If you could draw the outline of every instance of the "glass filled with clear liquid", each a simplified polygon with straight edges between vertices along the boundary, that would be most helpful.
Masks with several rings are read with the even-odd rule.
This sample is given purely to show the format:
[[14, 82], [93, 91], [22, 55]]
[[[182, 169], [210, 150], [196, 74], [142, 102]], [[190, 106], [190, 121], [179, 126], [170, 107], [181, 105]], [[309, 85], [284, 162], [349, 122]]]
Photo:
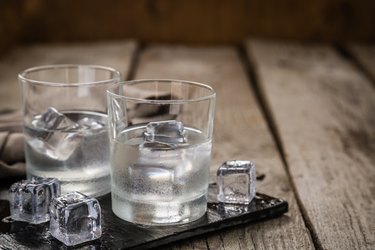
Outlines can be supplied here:
[[135, 80], [137, 81], [121, 82], [115, 92], [108, 91], [108, 115], [110, 130], [112, 211], [119, 217], [130, 222], [145, 225], [171, 225], [191, 222], [200, 218], [205, 214], [207, 207], [207, 194], [210, 164], [215, 102], [215, 92], [210, 86], [199, 83], [176, 80]]
[[32, 68], [26, 70], [19, 74], [19, 81], [21, 86], [23, 102], [26, 167], [27, 177], [49, 177], [58, 178], [61, 182], [62, 193], [77, 191], [93, 196], [99, 196], [110, 192], [110, 165], [106, 94], [106, 90], [114, 89], [120, 78], [119, 72], [111, 68], [101, 66], [85, 65], [51, 65]]

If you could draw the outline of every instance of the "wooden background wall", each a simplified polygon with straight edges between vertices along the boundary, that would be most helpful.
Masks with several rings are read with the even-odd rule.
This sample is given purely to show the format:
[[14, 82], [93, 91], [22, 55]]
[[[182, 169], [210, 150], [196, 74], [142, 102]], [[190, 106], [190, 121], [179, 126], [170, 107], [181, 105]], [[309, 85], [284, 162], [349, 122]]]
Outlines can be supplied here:
[[375, 41], [375, 1], [368, 0], [193, 0], [54, 0], [0, 0], [0, 52], [16, 43], [85, 41], [90, 40], [132, 38], [145, 42], [165, 42], [204, 43], [238, 43], [251, 36], [285, 39], [292, 39], [334, 42], [339, 41]]

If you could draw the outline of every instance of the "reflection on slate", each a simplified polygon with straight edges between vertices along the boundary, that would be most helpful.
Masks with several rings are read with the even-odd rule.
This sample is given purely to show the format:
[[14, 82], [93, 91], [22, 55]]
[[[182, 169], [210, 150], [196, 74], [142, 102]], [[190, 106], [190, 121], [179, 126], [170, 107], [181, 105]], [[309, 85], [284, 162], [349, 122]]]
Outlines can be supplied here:
[[[126, 222], [120, 219], [114, 215], [111, 209], [111, 199], [110, 195], [106, 195], [98, 199], [102, 208], [102, 218], [103, 234], [101, 238], [91, 242], [84, 243], [75, 247], [75, 249], [81, 249], [89, 247], [91, 249], [116, 249], [120, 248], [145, 249], [159, 246], [183, 239], [223, 229], [229, 227], [242, 224], [277, 217], [287, 212], [288, 208], [288, 203], [282, 200], [258, 193], [254, 200], [248, 205], [222, 204], [216, 202], [216, 189], [215, 184], [210, 184], [209, 193], [209, 200], [207, 214], [202, 218], [195, 222], [187, 224], [175, 226], [155, 227], [145, 227]], [[34, 225], [22, 222], [16, 222], [8, 223], [3, 220], [0, 223], [0, 246], [6, 249], [17, 249], [21, 248], [38, 249], [67, 249], [68, 247], [58, 241], [51, 236], [48, 230], [49, 223]], [[1, 219], [9, 215], [9, 205], [8, 201], [0, 200], [0, 213]]]

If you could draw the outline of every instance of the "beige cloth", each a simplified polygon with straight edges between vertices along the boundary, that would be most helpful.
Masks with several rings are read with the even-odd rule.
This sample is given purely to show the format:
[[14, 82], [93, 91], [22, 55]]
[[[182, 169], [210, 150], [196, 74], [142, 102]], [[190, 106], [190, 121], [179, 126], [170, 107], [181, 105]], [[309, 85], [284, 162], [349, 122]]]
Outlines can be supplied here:
[[0, 179], [10, 177], [21, 176], [25, 175], [25, 168], [24, 143], [24, 139], [22, 131], [22, 116], [20, 111], [4, 110], [0, 112]]

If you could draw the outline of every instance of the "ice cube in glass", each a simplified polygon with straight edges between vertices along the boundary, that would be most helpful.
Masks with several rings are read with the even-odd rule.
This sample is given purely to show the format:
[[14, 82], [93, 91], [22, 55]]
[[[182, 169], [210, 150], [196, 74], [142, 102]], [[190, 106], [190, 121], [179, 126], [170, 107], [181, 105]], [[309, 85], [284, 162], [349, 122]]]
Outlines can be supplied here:
[[217, 171], [218, 197], [218, 202], [237, 204], [248, 204], [252, 201], [255, 196], [256, 190], [256, 182], [255, 165], [250, 161], [233, 160], [231, 161], [227, 161], [220, 166]]
[[72, 192], [63, 195], [53, 200], [50, 207], [50, 213], [51, 217], [50, 224], [50, 229], [51, 235], [68, 246], [71, 246], [100, 238], [102, 233], [101, 226], [101, 210], [99, 202], [95, 198], [91, 198], [79, 192]]
[[166, 167], [162, 165], [142, 164], [134, 164], [128, 167], [128, 176], [130, 181], [129, 185], [129, 189], [134, 196], [136, 196], [131, 198], [150, 200], [148, 201], [154, 201], [165, 202], [172, 201], [173, 197], [174, 181], [174, 170], [170, 168]]
[[151, 143], [172, 144], [185, 143], [186, 141], [185, 134], [185, 130], [182, 122], [174, 120], [168, 120], [164, 121], [160, 121], [147, 123], [146, 130], [144, 133], [146, 143]]
[[40, 119], [36, 120], [36, 126], [41, 128], [48, 129], [73, 129], [78, 127], [79, 125], [71, 120], [63, 114], [58, 111], [57, 109], [52, 107], [48, 107], [47, 111], [40, 116]]
[[106, 125], [102, 122], [98, 120], [91, 117], [85, 117], [77, 121], [79, 126], [83, 129], [91, 130], [95, 131], [104, 129]]
[[81, 136], [76, 132], [81, 126], [77, 123], [73, 121], [53, 107], [49, 107], [46, 112], [40, 115], [35, 116], [32, 122], [33, 127], [38, 130], [38, 132], [33, 139], [29, 142], [35, 150], [43, 154], [46, 154], [53, 159], [64, 160], [68, 159], [75, 150], [77, 146], [81, 139]]
[[13, 184], [9, 189], [10, 199], [10, 207], [11, 217], [13, 220], [22, 221], [28, 222], [34, 224], [38, 224], [46, 222], [50, 220], [49, 206], [53, 198], [60, 196], [60, 184], [59, 180], [52, 178], [43, 178], [39, 177], [37, 178], [33, 178], [30, 180], [23, 180]]

